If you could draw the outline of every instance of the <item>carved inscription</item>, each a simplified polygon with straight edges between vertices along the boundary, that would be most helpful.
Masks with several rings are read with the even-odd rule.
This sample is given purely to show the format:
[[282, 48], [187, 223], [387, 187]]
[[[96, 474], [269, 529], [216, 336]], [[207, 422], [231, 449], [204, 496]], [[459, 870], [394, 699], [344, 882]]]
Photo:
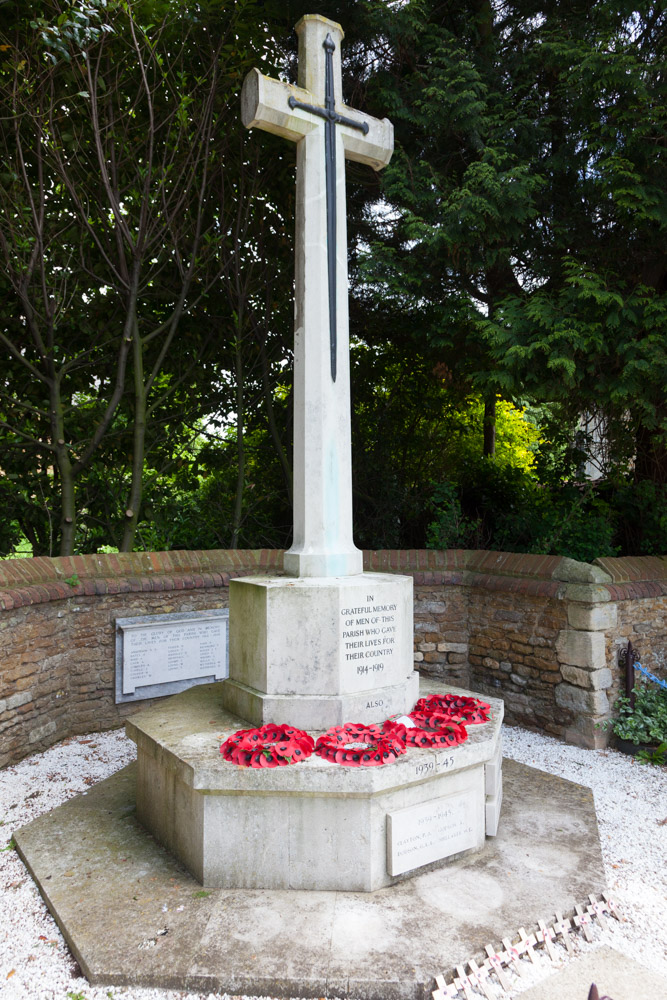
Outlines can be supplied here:
[[390, 667], [397, 652], [397, 604], [376, 599], [374, 594], [367, 594], [364, 603], [355, 607], [345, 607], [341, 609], [342, 638], [345, 662], [360, 678], [372, 679], [373, 676], [382, 676]]
[[398, 875], [476, 846], [480, 832], [474, 828], [474, 795], [472, 790], [454, 794], [387, 814], [387, 866], [390, 875]]
[[448, 751], [441, 752], [429, 753], [429, 758], [420, 762], [415, 765], [415, 773], [417, 777], [424, 777], [447, 770], [453, 766], [455, 759]]

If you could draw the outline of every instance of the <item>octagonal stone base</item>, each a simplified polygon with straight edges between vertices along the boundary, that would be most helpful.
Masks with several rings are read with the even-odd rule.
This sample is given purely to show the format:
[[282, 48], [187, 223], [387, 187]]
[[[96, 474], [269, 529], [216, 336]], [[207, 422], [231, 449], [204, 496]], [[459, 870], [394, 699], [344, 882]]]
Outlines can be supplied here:
[[[493, 699], [491, 722], [469, 727], [469, 741], [450, 750], [410, 749], [393, 763], [373, 768], [348, 768], [314, 756], [297, 765], [273, 769], [242, 768], [222, 760], [218, 746], [227, 736], [248, 724], [224, 710], [222, 684], [197, 686], [132, 717], [125, 725], [138, 750], [137, 815], [158, 841], [180, 859], [203, 885], [217, 888], [373, 891], [430, 863], [481, 849], [487, 832], [495, 835], [502, 794], [500, 731], [503, 703]], [[450, 689], [429, 680], [421, 694], [442, 693]]]

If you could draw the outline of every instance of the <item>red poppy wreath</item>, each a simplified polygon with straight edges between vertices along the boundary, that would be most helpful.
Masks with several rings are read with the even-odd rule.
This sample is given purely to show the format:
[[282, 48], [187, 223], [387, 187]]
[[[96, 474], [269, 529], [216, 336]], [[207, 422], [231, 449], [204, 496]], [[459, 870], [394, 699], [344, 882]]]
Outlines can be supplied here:
[[347, 724], [340, 726], [332, 727], [318, 738], [315, 747], [315, 753], [326, 760], [346, 766], [364, 767], [377, 766], [393, 762], [397, 757], [406, 751], [405, 741], [393, 733], [385, 731], [380, 725]]
[[476, 698], [451, 694], [433, 695], [419, 699], [410, 713], [410, 717], [416, 720], [416, 714], [422, 714], [428, 716], [440, 715], [451, 720], [464, 723], [467, 725], [488, 722], [490, 715], [490, 705]]
[[224, 759], [240, 766], [253, 767], [277, 767], [299, 762], [311, 756], [314, 748], [314, 740], [306, 732], [287, 725], [266, 724], [260, 728], [237, 731], [221, 745], [220, 751]]
[[412, 712], [410, 717], [418, 724], [414, 727], [407, 727], [401, 723], [389, 721], [384, 723], [384, 729], [405, 741], [407, 746], [421, 748], [454, 746], [464, 742], [468, 737], [465, 726], [439, 713], [432, 715], [419, 712]]

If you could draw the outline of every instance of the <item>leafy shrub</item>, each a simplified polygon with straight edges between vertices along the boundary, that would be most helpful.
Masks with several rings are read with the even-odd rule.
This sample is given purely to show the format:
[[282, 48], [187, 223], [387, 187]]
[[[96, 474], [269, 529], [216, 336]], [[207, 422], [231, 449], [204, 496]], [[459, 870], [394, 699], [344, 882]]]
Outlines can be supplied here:
[[466, 547], [469, 539], [477, 529], [478, 525], [475, 521], [464, 517], [456, 487], [451, 483], [445, 482], [437, 485], [434, 489], [430, 507], [436, 515], [436, 519], [430, 523], [427, 532], [426, 548], [439, 549], [449, 549]]
[[430, 505], [435, 515], [428, 528], [427, 548], [461, 547], [562, 555], [587, 563], [598, 557], [619, 554], [619, 546], [615, 543], [618, 515], [609, 502], [597, 494], [593, 484], [580, 485], [569, 483], [551, 486], [540, 486], [525, 469], [499, 464], [489, 457], [471, 463], [462, 471], [459, 482], [447, 481], [434, 487]]
[[598, 491], [606, 500], [616, 513], [617, 525], [617, 543], [624, 555], [650, 555], [667, 553], [667, 484], [661, 484], [646, 480], [635, 482], [630, 474], [613, 476], [598, 486]]
[[635, 701], [634, 708], [631, 707], [630, 699], [621, 695], [614, 704], [618, 712], [616, 718], [605, 723], [605, 728], [610, 728], [615, 735], [634, 744], [661, 744], [667, 741], [667, 691], [659, 686], [650, 684], [639, 684], [634, 687]]

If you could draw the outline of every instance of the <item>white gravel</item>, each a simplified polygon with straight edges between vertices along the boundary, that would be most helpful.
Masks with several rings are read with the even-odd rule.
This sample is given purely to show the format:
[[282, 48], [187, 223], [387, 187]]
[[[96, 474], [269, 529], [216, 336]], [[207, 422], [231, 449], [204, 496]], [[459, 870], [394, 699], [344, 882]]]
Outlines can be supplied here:
[[[0, 771], [0, 907], [0, 990], [3, 1000], [108, 1000], [119, 996], [129, 1000], [173, 1000], [180, 998], [211, 1000], [221, 994], [195, 994], [164, 990], [89, 986], [76, 965], [62, 937], [17, 854], [9, 845], [12, 831], [115, 772], [134, 758], [136, 748], [118, 731], [68, 739], [46, 751]], [[615, 751], [594, 751], [568, 746], [555, 739], [516, 728], [504, 727], [504, 755], [593, 788], [608, 886], [621, 909], [623, 920], [606, 931], [594, 925], [595, 942], [591, 945], [576, 939], [577, 954], [607, 944], [667, 978], [667, 768], [644, 766]], [[521, 980], [512, 972], [513, 997], [554, 971], [554, 965], [540, 952], [538, 966], [522, 962], [525, 970]], [[560, 964], [568, 960], [564, 948], [556, 946]]]

